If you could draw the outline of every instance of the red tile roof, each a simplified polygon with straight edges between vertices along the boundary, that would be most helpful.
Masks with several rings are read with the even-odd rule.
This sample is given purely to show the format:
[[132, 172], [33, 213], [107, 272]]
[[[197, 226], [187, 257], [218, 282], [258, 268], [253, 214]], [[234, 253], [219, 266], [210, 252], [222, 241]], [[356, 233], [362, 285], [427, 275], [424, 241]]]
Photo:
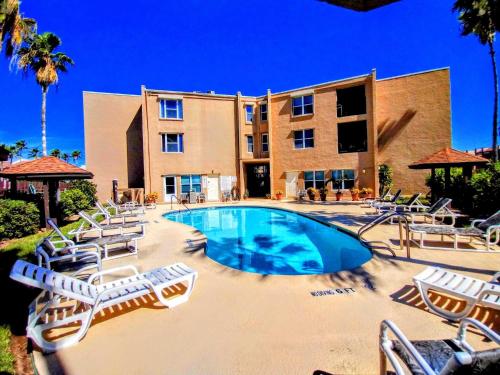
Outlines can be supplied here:
[[46, 156], [38, 159], [27, 161], [18, 162], [6, 168], [0, 172], [0, 176], [9, 177], [17, 176], [20, 177], [38, 177], [36, 176], [44, 177], [64, 177], [91, 178], [94, 176], [91, 172], [68, 163], [56, 157], [50, 156]]
[[438, 168], [446, 166], [478, 165], [487, 163], [490, 161], [482, 157], [449, 148], [445, 148], [420, 160], [409, 165], [409, 168], [416, 169]]

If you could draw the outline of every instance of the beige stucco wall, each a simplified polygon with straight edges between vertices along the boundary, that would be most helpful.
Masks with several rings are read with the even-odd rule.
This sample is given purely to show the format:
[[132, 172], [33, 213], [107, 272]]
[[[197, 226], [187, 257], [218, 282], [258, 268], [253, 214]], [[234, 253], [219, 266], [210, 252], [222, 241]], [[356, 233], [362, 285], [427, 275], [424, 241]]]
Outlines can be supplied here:
[[[143, 127], [145, 143], [144, 162], [146, 192], [158, 192], [162, 202], [164, 194], [163, 176], [167, 175], [196, 174], [206, 175], [213, 174], [224, 176], [237, 176], [236, 134], [236, 97], [229, 97], [201, 95], [183, 95], [183, 120], [165, 120], [159, 118], [159, 95], [168, 96], [168, 93], [162, 92], [144, 91], [143, 96], [144, 107], [146, 108], [143, 118], [145, 124]], [[184, 153], [163, 153], [161, 149], [161, 133], [184, 133]]]
[[[330, 178], [330, 171], [334, 169], [354, 169], [356, 176], [356, 186], [374, 188], [374, 141], [372, 99], [372, 82], [370, 76], [364, 78], [347, 81], [314, 89], [314, 114], [298, 117], [291, 117], [291, 105], [292, 99], [289, 93], [273, 96], [272, 101], [272, 149], [273, 190], [285, 191], [286, 171], [300, 171], [299, 178], [299, 188], [303, 188], [303, 171], [314, 170], [322, 170], [327, 171], [326, 178]], [[367, 120], [368, 144], [368, 151], [359, 153], [338, 153], [337, 122], [345, 122], [358, 121]], [[367, 114], [337, 118], [337, 108], [336, 89], [349, 87], [364, 84], [367, 103]], [[306, 149], [294, 149], [294, 130], [314, 129], [314, 148]], [[331, 190], [331, 184], [327, 187]]]
[[86, 168], [94, 174], [94, 181], [97, 185], [97, 193], [99, 200], [106, 200], [112, 196], [112, 179], [118, 179], [119, 187], [143, 187], [143, 179], [142, 136], [141, 121], [141, 96], [107, 94], [83, 92]]
[[376, 94], [377, 100], [376, 113], [378, 132], [379, 164], [385, 163], [392, 167], [394, 172], [394, 189], [402, 188], [404, 193], [428, 192], [424, 179], [430, 171], [410, 170], [408, 165], [445, 147], [451, 147], [451, 132], [450, 85], [449, 68], [434, 71], [376, 81]]

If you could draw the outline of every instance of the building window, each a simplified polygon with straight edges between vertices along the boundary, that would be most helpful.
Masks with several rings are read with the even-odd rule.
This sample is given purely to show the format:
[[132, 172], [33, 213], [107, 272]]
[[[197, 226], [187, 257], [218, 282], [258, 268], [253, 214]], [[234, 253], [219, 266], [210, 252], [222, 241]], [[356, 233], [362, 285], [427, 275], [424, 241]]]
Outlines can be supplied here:
[[267, 104], [261, 104], [260, 107], [260, 120], [263, 122], [267, 121], [267, 114], [268, 116], [267, 109]]
[[183, 107], [182, 100], [166, 99], [162, 99], [160, 102], [160, 119], [183, 119]]
[[313, 112], [313, 95], [305, 95], [307, 96], [303, 96], [292, 98], [292, 110], [293, 116], [299, 116], [303, 115], [312, 114]]
[[201, 176], [199, 175], [181, 175], [181, 193], [197, 192], [201, 192]]
[[253, 136], [249, 135], [250, 136], [246, 136], [247, 140], [247, 152], [249, 153], [253, 153], [254, 149]]
[[337, 123], [338, 137], [338, 153], [367, 152], [367, 121], [355, 121], [357, 122]]
[[338, 185], [335, 186], [341, 189], [350, 189], [354, 187], [355, 177], [354, 170], [347, 169], [345, 170], [332, 170], [332, 177]]
[[245, 105], [246, 121], [248, 123], [252, 123], [253, 121], [253, 106], [251, 105]]
[[268, 152], [269, 150], [269, 140], [268, 133], [262, 133], [261, 138], [262, 153], [263, 152]]
[[162, 152], [169, 153], [181, 153], [184, 151], [183, 146], [183, 134], [162, 134]]
[[323, 171], [305, 171], [304, 174], [304, 183], [305, 189], [311, 188], [320, 189], [324, 187], [325, 185], [325, 172]]
[[344, 89], [337, 89], [337, 117], [341, 117], [355, 115], [366, 114], [366, 107], [365, 86], [364, 85], [360, 86], [357, 86]]
[[294, 145], [295, 149], [313, 148], [314, 146], [314, 130], [312, 129], [305, 129], [307, 130], [302, 130], [294, 131]]

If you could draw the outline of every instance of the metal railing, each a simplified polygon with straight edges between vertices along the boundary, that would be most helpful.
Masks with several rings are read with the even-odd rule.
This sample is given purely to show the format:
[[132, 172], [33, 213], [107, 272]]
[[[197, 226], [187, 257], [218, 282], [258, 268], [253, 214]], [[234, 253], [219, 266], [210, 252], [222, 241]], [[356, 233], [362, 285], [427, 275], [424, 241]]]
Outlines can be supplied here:
[[[177, 204], [181, 204], [188, 212], [191, 212], [191, 209], [188, 208], [186, 204], [181, 201], [183, 200], [178, 200], [180, 199], [176, 196], [175, 195], [171, 195], [170, 199], [171, 207], [170, 209], [173, 210], [173, 203], [174, 197], [177, 202]], [[180, 209], [179, 212], [181, 211]]]
[[[362, 226], [358, 231], [358, 238], [361, 242], [370, 247], [376, 249], [381, 249], [388, 250], [394, 257], [397, 254], [392, 249], [390, 244], [385, 241], [378, 240], [370, 241], [363, 238], [364, 234], [375, 227], [389, 220], [393, 221], [392, 218], [397, 217], [398, 221], [399, 228], [400, 246], [401, 250], [404, 250], [404, 243], [406, 242], [406, 253], [407, 258], [411, 258], [410, 249], [409, 229], [408, 224], [409, 224], [408, 219], [404, 213], [394, 211], [390, 211], [378, 217], [373, 221]], [[403, 241], [403, 222], [405, 229], [406, 241]], [[375, 244], [382, 244], [385, 246], [375, 245]]]

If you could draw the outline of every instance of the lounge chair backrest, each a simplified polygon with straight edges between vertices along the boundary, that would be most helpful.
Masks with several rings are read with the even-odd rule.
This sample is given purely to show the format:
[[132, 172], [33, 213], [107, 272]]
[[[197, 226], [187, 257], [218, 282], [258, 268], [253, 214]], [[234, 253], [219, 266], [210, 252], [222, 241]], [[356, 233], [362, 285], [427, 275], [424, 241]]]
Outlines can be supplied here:
[[109, 200], [108, 198], [107, 202], [110, 206], [116, 209], [117, 208], [119, 207], [114, 203], [114, 201], [110, 199]]
[[10, 278], [26, 285], [46, 290], [65, 297], [81, 301], [86, 303], [93, 304], [98, 293], [96, 286], [82, 281], [78, 279], [55, 272], [35, 265], [22, 260], [17, 260], [12, 269], [10, 274]]
[[449, 204], [452, 200], [449, 198], [441, 198], [432, 206], [430, 208], [427, 212], [429, 214], [434, 214], [438, 212]]
[[410, 198], [405, 204], [405, 205], [410, 206], [414, 204], [415, 204], [415, 203], [418, 199], [420, 197], [421, 193], [417, 193], [410, 197]]
[[450, 358], [447, 364], [440, 373], [440, 375], [478, 374], [485, 375], [495, 375], [499, 373], [500, 365], [500, 349], [498, 348], [475, 352], [469, 354], [471, 358], [471, 362], [463, 365], [456, 357]]
[[399, 198], [401, 194], [401, 189], [399, 189], [394, 195], [391, 199], [390, 203], [391, 201], [391, 203], [395, 203]]
[[103, 206], [100, 202], [97, 201], [96, 204], [97, 208], [106, 216], [110, 216], [110, 214], [107, 208]]
[[84, 211], [80, 211], [79, 214], [83, 219], [87, 221], [90, 225], [96, 228], [102, 229], [101, 225], [90, 215]]
[[478, 225], [477, 226], [478, 229], [485, 231], [491, 226], [496, 225], [500, 225], [500, 211], [498, 211], [498, 212], [488, 218], [483, 222]]
[[384, 200], [386, 198], [390, 191], [390, 188], [386, 188], [388, 189], [385, 189], [379, 199], [382, 200]]
[[47, 224], [52, 228], [54, 233], [61, 239], [65, 240], [69, 240], [68, 239], [62, 232], [58, 226], [52, 218], [48, 218], [47, 220]]

